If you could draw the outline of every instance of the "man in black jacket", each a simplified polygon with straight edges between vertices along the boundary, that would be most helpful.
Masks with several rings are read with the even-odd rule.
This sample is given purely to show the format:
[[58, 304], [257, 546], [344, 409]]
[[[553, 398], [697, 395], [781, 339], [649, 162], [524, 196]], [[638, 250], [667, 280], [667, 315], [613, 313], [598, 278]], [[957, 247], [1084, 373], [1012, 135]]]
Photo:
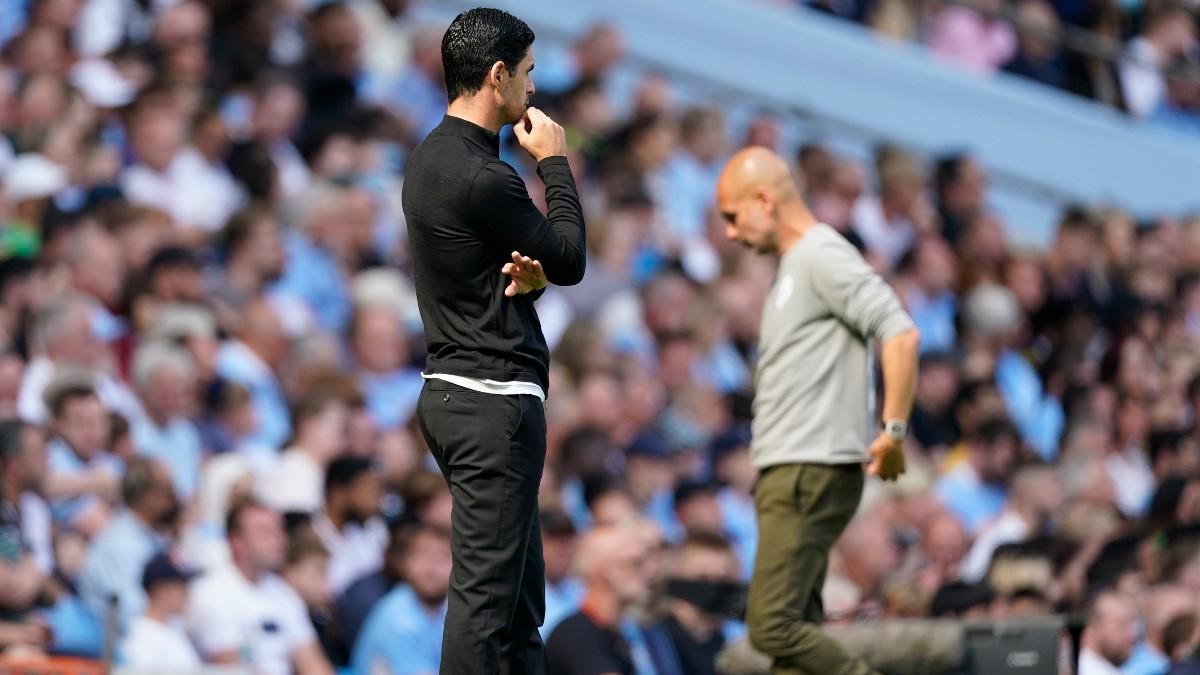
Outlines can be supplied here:
[[[585, 264], [585, 237], [582, 211], [565, 153], [564, 130], [540, 111], [530, 107], [533, 33], [524, 22], [500, 10], [476, 9], [458, 15], [441, 42], [450, 109], [440, 125], [411, 153], [406, 169], [403, 202], [412, 252], [415, 286], [425, 331], [428, 360], [417, 414], [422, 432], [451, 489], [453, 569], [442, 651], [442, 674], [544, 673], [547, 668], [538, 629], [544, 614], [544, 573], [536, 499], [547, 447], [544, 403], [548, 387], [549, 353], [533, 303], [549, 282], [566, 286], [581, 281]], [[498, 131], [510, 123], [520, 145], [533, 156], [546, 189], [548, 219], [534, 206], [519, 175], [498, 157]]]

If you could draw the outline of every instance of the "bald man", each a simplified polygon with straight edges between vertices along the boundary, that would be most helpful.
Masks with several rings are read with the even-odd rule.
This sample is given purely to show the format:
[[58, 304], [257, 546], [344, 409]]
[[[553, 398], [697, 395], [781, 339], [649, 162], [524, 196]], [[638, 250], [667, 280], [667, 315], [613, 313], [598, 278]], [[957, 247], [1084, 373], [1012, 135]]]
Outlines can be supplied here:
[[[919, 335], [892, 290], [838, 232], [816, 220], [802, 199], [786, 162], [769, 149], [754, 147], [737, 152], [722, 172], [717, 187], [717, 205], [726, 224], [726, 236], [757, 252], [779, 256], [779, 270], [762, 315], [755, 380], [752, 458], [759, 475], [754, 494], [760, 534], [748, 604], [747, 621], [752, 645], [773, 658], [773, 673], [820, 673], [824, 675], [858, 675], [872, 672], [863, 662], [851, 658], [819, 629], [824, 616], [821, 597], [830, 551], [857, 508], [864, 484], [863, 463], [869, 461], [868, 473], [892, 481], [904, 471], [903, 443], [913, 402]], [[881, 343], [884, 392], [881, 423], [875, 419], [871, 340]]]
[[579, 572], [586, 589], [580, 610], [559, 623], [547, 641], [547, 654], [550, 673], [557, 675], [634, 675], [635, 671], [630, 648], [623, 635], [620, 626], [622, 617], [628, 609], [648, 595], [653, 572], [646, 537], [647, 531], [635, 522], [626, 521], [624, 525], [601, 525], [588, 532], [581, 541], [576, 557]]

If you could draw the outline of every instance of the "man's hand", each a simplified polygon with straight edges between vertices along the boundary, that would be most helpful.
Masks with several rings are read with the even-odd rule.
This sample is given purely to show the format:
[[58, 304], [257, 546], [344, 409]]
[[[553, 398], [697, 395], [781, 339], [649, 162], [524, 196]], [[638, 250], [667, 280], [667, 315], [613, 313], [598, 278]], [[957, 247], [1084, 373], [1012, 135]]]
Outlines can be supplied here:
[[514, 297], [520, 294], [524, 294], [544, 288], [548, 285], [548, 281], [540, 262], [521, 255], [516, 250], [511, 253], [513, 262], [507, 263], [502, 267], [501, 273], [507, 275], [512, 279], [504, 292], [506, 297]]
[[562, 127], [549, 118], [545, 113], [534, 107], [528, 107], [522, 119], [513, 125], [515, 135], [520, 145], [538, 162], [549, 157], [565, 155], [566, 144], [565, 139], [565, 133]]
[[895, 480], [905, 472], [905, 461], [903, 447], [903, 441], [894, 439], [885, 433], [881, 433], [868, 449], [871, 457], [867, 470], [869, 475], [876, 476], [886, 481]]

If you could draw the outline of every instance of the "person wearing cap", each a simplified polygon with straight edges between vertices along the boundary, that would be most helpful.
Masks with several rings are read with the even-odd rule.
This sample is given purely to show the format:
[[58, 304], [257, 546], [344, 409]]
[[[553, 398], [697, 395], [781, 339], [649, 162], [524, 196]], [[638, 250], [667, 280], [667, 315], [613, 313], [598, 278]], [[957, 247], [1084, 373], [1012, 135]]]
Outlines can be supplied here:
[[176, 561], [170, 554], [164, 552], [156, 555], [147, 562], [141, 576], [141, 584], [147, 596], [147, 607], [144, 613], [132, 621], [129, 631], [119, 649], [119, 661], [131, 673], [170, 673], [174, 675], [200, 671], [202, 666], [200, 658], [181, 626], [180, 621], [187, 606], [189, 581], [197, 574]]
[[[862, 660], [851, 657], [819, 627], [824, 617], [820, 598], [831, 550], [858, 508], [864, 486], [864, 462], [870, 475], [893, 481], [905, 471], [904, 445], [915, 389], [920, 335], [890, 286], [875, 272], [853, 245], [831, 227], [818, 221], [803, 200], [787, 162], [767, 148], [743, 148], [730, 159], [717, 182], [717, 201], [727, 237], [758, 253], [779, 256], [779, 270], [764, 305], [759, 338], [754, 391], [751, 456], [759, 474], [754, 492], [760, 537], [746, 609], [750, 643], [772, 658], [774, 673], [808, 672], [865, 675], [873, 672]], [[882, 420], [876, 421], [872, 340], [879, 342], [883, 375]]]

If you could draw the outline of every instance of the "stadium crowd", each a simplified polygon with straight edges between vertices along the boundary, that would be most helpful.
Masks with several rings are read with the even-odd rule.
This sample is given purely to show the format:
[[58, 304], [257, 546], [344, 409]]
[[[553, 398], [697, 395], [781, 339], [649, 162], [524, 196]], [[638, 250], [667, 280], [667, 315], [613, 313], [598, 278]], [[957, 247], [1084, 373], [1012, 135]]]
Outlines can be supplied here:
[[[186, 672], [207, 664], [245, 664], [260, 673], [434, 673], [450, 572], [450, 496], [413, 420], [424, 352], [398, 199], [405, 155], [443, 116], [439, 25], [406, 0], [247, 3], [234, 0], [19, 0], [0, 11], [0, 651], [100, 656], [113, 634], [118, 662], [145, 672]], [[1080, 675], [1196, 673], [1200, 582], [1200, 217], [1172, 214], [1144, 222], [1105, 204], [1067, 208], [1048, 251], [1010, 249], [1002, 217], [989, 209], [987, 169], [968, 153], [929, 160], [889, 145], [866, 164], [834, 154], [819, 140], [783, 148], [782, 120], [766, 111], [734, 130], [719, 107], [681, 105], [667, 76], [645, 74], [627, 108], [616, 107], [605, 87], [625, 48], [617, 30], [599, 24], [562, 50], [536, 44], [536, 103], [567, 128], [573, 166], [587, 212], [590, 266], [580, 286], [549, 289], [537, 305], [554, 357], [548, 412], [549, 454], [540, 498], [547, 583], [545, 635], [557, 673], [609, 662], [663, 675], [712, 673], [715, 654], [744, 632], [735, 617], [756, 547], [748, 426], [756, 330], [775, 264], [727, 242], [712, 207], [715, 176], [732, 149], [758, 143], [788, 154], [817, 217], [842, 232], [895, 287], [922, 333], [922, 360], [907, 475], [895, 485], [872, 482], [857, 516], [835, 549], [822, 598], [834, 623], [873, 617], [1021, 617], [1068, 611], [1086, 617], [1078, 647]], [[527, 177], [530, 160], [507, 138], [501, 152]]]
[[778, 5], [802, 5], [864, 25], [885, 39], [923, 44], [938, 58], [982, 77], [1001, 71], [1100, 102], [1157, 126], [1191, 134], [1200, 133], [1200, 46], [1197, 42], [1196, 3], [1167, 0], [763, 0]]

